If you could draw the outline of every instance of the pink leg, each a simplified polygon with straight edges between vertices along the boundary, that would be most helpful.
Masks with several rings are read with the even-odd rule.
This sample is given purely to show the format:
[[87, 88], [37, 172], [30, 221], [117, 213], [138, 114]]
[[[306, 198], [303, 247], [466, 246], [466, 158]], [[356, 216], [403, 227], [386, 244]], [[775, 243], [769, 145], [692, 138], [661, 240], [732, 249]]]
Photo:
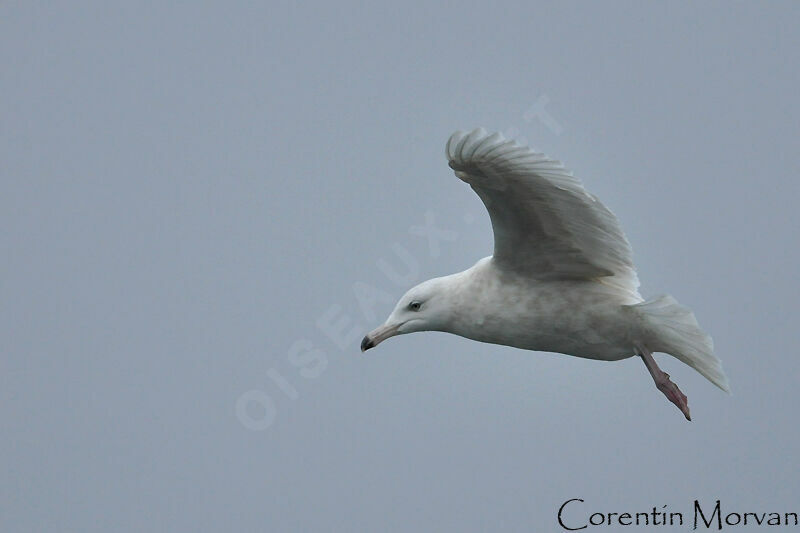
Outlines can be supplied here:
[[667, 397], [667, 399], [677, 406], [685, 416], [687, 420], [691, 421], [687, 398], [680, 390], [677, 385], [669, 379], [669, 375], [661, 370], [656, 363], [650, 351], [640, 346], [637, 350], [639, 355], [643, 360], [655, 383], [657, 388]]

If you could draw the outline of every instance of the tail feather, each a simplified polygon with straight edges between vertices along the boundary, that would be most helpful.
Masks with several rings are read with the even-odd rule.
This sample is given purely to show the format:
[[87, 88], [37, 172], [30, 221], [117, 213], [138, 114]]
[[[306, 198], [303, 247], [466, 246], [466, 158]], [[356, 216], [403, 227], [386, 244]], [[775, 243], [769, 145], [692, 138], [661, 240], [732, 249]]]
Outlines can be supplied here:
[[646, 347], [655, 352], [662, 352], [670, 354], [696, 370], [723, 391], [730, 392], [729, 382], [722, 368], [721, 361], [713, 354], [713, 343], [711, 337], [702, 330], [690, 309], [678, 303], [672, 296], [664, 295], [651, 300], [629, 306], [640, 316], [643, 327], [643, 341]]

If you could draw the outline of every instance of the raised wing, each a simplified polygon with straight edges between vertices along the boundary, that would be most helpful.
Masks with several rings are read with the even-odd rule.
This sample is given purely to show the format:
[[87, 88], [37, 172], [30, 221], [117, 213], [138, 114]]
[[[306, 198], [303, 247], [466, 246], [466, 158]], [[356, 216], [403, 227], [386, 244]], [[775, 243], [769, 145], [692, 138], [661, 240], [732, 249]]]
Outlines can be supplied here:
[[460, 179], [470, 184], [483, 201], [490, 215], [494, 234], [494, 261], [500, 267], [539, 279], [599, 279], [635, 293], [639, 285], [632, 259], [632, 250], [614, 214], [584, 188], [560, 162], [506, 139], [499, 133], [489, 134], [481, 128], [468, 133], [456, 132], [449, 139], [446, 150], [449, 165]]

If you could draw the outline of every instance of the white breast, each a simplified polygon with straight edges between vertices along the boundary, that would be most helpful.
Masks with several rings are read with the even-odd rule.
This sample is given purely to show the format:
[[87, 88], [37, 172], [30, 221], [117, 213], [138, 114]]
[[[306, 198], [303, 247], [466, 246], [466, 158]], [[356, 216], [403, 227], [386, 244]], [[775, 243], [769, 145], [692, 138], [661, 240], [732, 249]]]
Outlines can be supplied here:
[[628, 302], [629, 294], [617, 294], [613, 288], [596, 281], [539, 281], [517, 277], [494, 268], [488, 257], [478, 262], [473, 268], [461, 274], [460, 285], [453, 303], [452, 333], [479, 341], [513, 346], [531, 350], [556, 352], [593, 359], [616, 360], [632, 356], [633, 350], [629, 335], [630, 315], [622, 306]]

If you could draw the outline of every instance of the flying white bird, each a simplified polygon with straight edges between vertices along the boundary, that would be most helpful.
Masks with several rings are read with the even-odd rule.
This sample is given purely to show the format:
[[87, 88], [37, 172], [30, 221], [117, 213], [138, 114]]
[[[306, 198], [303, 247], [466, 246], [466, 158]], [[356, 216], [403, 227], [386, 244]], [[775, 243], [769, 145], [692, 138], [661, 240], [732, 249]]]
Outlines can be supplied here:
[[714, 352], [711, 338], [701, 330], [692, 312], [667, 294], [645, 302], [638, 291], [639, 282], [632, 259], [632, 250], [613, 213], [583, 187], [561, 163], [495, 133], [490, 135], [482, 128], [469, 133], [455, 132], [447, 143], [446, 156], [457, 177], [469, 184], [485, 204], [491, 219], [494, 236], [494, 253], [465, 271], [426, 281], [407, 291], [383, 325], [366, 335], [360, 345], [363, 352], [392, 336], [421, 331], [443, 331], [479, 341], [608, 361], [640, 356], [658, 388], [691, 421], [687, 398], [657, 365], [652, 352], [666, 352], [693, 368], [727, 393], [730, 385]]

